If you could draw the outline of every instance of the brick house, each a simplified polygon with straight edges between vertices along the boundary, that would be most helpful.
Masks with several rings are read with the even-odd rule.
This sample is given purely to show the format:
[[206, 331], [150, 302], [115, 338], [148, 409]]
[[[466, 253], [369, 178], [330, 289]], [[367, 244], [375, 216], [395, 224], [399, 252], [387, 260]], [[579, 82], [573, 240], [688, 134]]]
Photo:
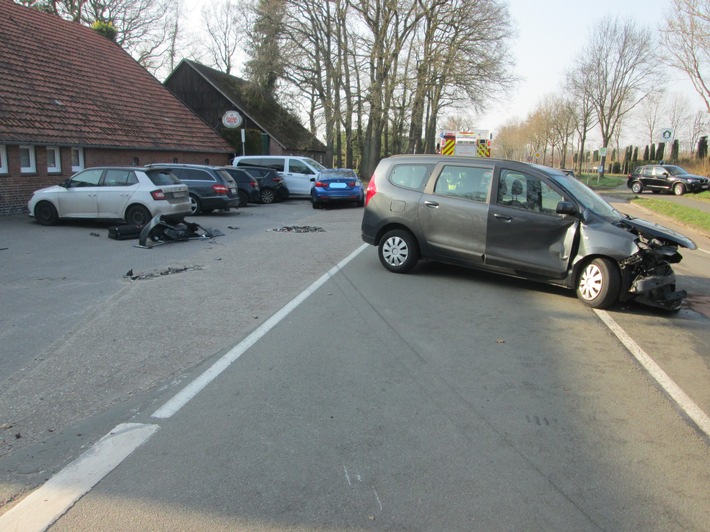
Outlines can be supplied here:
[[[326, 161], [326, 145], [301, 124], [300, 120], [282, 106], [270, 95], [265, 93], [252, 82], [221, 72], [191, 60], [183, 59], [163, 83], [169, 90], [207, 123], [211, 125], [229, 141], [237, 154], [291, 155], [308, 156], [329, 167], [331, 161]], [[242, 123], [236, 128], [231, 130], [222, 124], [222, 118], [228, 111], [237, 112]], [[245, 145], [241, 144], [241, 129], [245, 130]]]
[[0, 215], [23, 212], [33, 190], [59, 183], [80, 169], [103, 165], [142, 165], [159, 162], [227, 164], [233, 154], [232, 147], [119, 46], [87, 27], [4, 0], [0, 0], [0, 148]]

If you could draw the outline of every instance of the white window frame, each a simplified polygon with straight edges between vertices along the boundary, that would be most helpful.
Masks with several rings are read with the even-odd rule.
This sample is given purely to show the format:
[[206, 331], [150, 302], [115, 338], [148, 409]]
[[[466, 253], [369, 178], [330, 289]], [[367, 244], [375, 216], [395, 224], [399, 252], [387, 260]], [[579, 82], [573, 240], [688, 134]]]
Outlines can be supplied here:
[[[72, 172], [76, 172], [80, 171], [84, 169], [84, 157], [83, 148], [79, 147], [72, 147]], [[74, 154], [75, 150], [78, 154], [79, 162], [78, 166], [74, 165]]]
[[21, 173], [23, 174], [36, 173], [36, 157], [35, 150], [34, 146], [30, 145], [19, 145], [20, 153], [23, 149], [28, 151], [29, 159], [29, 166], [22, 166], [22, 158], [20, 155]]
[[49, 174], [56, 173], [61, 173], [62, 169], [61, 168], [61, 159], [60, 148], [57, 146], [47, 146], [46, 148], [47, 154], [54, 152], [55, 156], [55, 166], [49, 166], [49, 156], [47, 162], [47, 171]]
[[7, 150], [5, 144], [0, 144], [0, 174], [5, 175], [9, 174], [8, 162], [7, 157]]

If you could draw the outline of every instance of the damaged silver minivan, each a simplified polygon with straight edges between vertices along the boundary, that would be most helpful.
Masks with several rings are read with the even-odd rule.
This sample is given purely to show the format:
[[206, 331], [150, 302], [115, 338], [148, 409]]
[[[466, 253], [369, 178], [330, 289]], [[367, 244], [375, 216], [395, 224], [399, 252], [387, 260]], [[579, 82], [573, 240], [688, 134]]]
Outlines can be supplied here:
[[390, 271], [401, 273], [411, 270], [420, 258], [496, 272], [574, 289], [582, 302], [593, 308], [608, 308], [616, 303], [633, 300], [666, 310], [678, 310], [686, 293], [676, 289], [676, 279], [671, 265], [682, 260], [677, 247], [696, 249], [693, 241], [678, 233], [653, 223], [621, 214], [584, 184], [560, 171], [547, 167], [505, 160], [435, 155], [403, 155], [382, 159], [369, 182], [361, 229], [364, 242], [377, 246], [381, 263]]

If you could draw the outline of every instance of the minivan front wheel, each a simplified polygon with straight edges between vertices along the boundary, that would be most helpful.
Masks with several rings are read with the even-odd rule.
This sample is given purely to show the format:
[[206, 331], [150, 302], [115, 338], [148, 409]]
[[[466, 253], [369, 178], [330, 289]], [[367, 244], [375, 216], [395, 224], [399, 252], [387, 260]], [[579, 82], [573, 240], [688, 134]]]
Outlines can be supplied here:
[[577, 296], [584, 304], [593, 308], [603, 309], [613, 305], [618, 300], [621, 283], [621, 276], [619, 271], [615, 264], [610, 260], [605, 258], [595, 258], [587, 263], [582, 269], [578, 277], [576, 289]]
[[406, 273], [414, 267], [419, 258], [419, 252], [417, 242], [411, 233], [403, 230], [392, 230], [385, 234], [382, 238], [378, 247], [378, 252], [379, 258], [384, 267], [390, 271], [397, 273]]
[[680, 183], [676, 183], [673, 188], [673, 192], [676, 196], [680, 196], [684, 194], [685, 192], [685, 188], [684, 184]]

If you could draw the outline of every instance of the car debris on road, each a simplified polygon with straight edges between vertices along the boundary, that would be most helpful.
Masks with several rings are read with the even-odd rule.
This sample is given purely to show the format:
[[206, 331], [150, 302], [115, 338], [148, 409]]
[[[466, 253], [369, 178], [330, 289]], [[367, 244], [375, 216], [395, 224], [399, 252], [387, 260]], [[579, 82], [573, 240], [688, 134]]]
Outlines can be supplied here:
[[205, 240], [220, 236], [225, 236], [223, 232], [214, 228], [205, 229], [198, 224], [186, 221], [182, 218], [177, 218], [169, 216], [156, 216], [150, 222], [142, 228], [139, 239], [139, 243], [136, 247], [148, 249], [166, 243], [199, 239]]

